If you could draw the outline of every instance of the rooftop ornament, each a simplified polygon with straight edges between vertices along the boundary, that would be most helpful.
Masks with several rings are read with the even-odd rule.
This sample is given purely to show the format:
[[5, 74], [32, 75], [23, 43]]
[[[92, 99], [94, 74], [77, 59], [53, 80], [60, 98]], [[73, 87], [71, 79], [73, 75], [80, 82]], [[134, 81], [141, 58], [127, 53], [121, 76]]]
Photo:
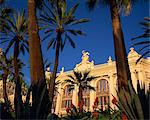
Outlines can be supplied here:
[[110, 56], [109, 55], [107, 63], [110, 65], [113, 61], [112, 62], [112, 57]]
[[87, 52], [83, 50], [82, 53], [82, 60], [79, 64], [78, 63], [74, 69], [76, 72], [80, 72], [89, 71], [94, 68], [94, 63], [93, 59], [90, 63], [89, 58], [89, 54], [90, 56], [89, 52]]
[[133, 47], [131, 49], [130, 47], [130, 52], [128, 54], [128, 60], [131, 61], [136, 61], [141, 55], [136, 52]]

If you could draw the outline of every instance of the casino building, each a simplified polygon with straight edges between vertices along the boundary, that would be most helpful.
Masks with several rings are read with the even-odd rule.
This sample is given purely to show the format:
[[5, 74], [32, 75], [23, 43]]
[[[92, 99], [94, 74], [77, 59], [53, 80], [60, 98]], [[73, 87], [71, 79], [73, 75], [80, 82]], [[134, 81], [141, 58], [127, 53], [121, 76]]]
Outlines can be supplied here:
[[[115, 107], [111, 102], [114, 95], [117, 99], [117, 88], [118, 90], [117, 84], [116, 63], [112, 60], [110, 56], [109, 57], [107, 62], [103, 64], [95, 65], [94, 66], [94, 61], [89, 61], [89, 53], [84, 51], [82, 51], [82, 58], [80, 63], [76, 64], [74, 70], [83, 72], [89, 70], [91, 71], [90, 75], [95, 76], [100, 76], [89, 83], [95, 88], [95, 91], [87, 90], [83, 92], [84, 108], [87, 111], [92, 111], [93, 109], [92, 107], [96, 97], [98, 98], [99, 102], [99, 108], [103, 107], [105, 110], [108, 104], [113, 108], [115, 108]], [[63, 67], [58, 76], [55, 82], [59, 81], [60, 82], [57, 86], [57, 91], [59, 92], [55, 92], [55, 95], [53, 105], [53, 112], [59, 115], [67, 114], [66, 113], [66, 108], [70, 106], [71, 102], [72, 103], [76, 106], [78, 106], [78, 88], [76, 85], [75, 88], [72, 92], [68, 92], [68, 88], [67, 83], [63, 82], [67, 79], [68, 79], [67, 75], [72, 75], [74, 71], [65, 71], [64, 73], [64, 69]], [[145, 87], [145, 93], [149, 88], [150, 90], [150, 58], [143, 59], [137, 64], [136, 65], [136, 60], [141, 56], [133, 49], [135, 48], [130, 48], [130, 50], [128, 54], [128, 58], [130, 69], [132, 80], [133, 85], [136, 91], [137, 91], [137, 86], [138, 80], [141, 87]], [[49, 80], [51, 75], [50, 68], [48, 68], [45, 74], [46, 74], [46, 79]]]

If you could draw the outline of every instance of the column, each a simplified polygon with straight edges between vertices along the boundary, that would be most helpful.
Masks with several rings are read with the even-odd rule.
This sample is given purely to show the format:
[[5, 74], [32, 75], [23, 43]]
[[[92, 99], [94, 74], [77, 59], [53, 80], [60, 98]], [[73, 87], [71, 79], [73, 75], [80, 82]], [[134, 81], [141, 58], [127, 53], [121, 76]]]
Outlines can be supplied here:
[[109, 80], [109, 96], [110, 100], [109, 98], [110, 102], [109, 100], [110, 104], [110, 107], [114, 109], [117, 107], [112, 103], [113, 97], [113, 96], [116, 97], [117, 100], [117, 82], [112, 73], [110, 73], [109, 76], [110, 77]]
[[[93, 106], [96, 96], [96, 95], [95, 91], [91, 90], [90, 93], [90, 111], [93, 111]], [[94, 81], [91, 81], [91, 86], [95, 88], [96, 88], [94, 84]]]
[[78, 106], [78, 87], [79, 86], [75, 85], [75, 89], [73, 91], [72, 100], [73, 106], [74, 104], [77, 108]]
[[131, 71], [131, 75], [132, 81], [133, 86], [137, 94], [137, 80], [135, 71]]
[[62, 98], [63, 92], [61, 88], [61, 85], [59, 85], [58, 88], [58, 92], [56, 104], [55, 114], [57, 114], [58, 115], [61, 109]]
[[144, 79], [142, 71], [140, 71], [142, 70], [138, 71], [139, 83], [141, 88], [143, 88], [144, 84]]

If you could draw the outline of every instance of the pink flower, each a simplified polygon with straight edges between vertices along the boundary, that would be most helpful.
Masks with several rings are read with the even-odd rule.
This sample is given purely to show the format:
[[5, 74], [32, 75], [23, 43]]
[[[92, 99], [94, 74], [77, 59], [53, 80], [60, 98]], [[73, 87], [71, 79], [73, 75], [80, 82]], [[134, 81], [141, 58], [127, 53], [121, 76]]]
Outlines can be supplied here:
[[66, 109], [67, 114], [68, 112], [69, 114], [70, 109], [68, 106]]
[[99, 116], [99, 113], [96, 111], [95, 110], [92, 114], [94, 119], [95, 118], [97, 120], [98, 120]]
[[128, 120], [128, 119], [125, 113], [123, 112], [122, 116], [122, 120]]
[[118, 102], [116, 98], [114, 97], [113, 96], [112, 103], [115, 105], [117, 105], [117, 101]]

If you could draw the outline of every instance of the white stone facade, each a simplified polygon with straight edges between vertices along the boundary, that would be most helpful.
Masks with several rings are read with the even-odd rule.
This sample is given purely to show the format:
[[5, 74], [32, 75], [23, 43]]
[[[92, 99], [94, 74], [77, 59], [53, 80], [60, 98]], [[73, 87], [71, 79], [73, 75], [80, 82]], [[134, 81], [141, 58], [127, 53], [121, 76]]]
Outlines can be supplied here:
[[[116, 66], [115, 61], [112, 60], [110, 56], [109, 57], [107, 62], [103, 64], [96, 65], [95, 66], [93, 61], [89, 62], [89, 53], [84, 51], [82, 53], [82, 60], [79, 64], [78, 63], [74, 69], [76, 71], [82, 71], [91, 70], [91, 75], [94, 76], [101, 76], [91, 82], [91, 86], [95, 87], [95, 91], [85, 91], [83, 94], [83, 98], [85, 103], [84, 108], [88, 111], [92, 111], [94, 107], [92, 107], [96, 97], [98, 97], [99, 101], [99, 105], [100, 109], [103, 105], [104, 109], [107, 105], [108, 102], [112, 108], [114, 108], [113, 104], [111, 102], [113, 98], [113, 96], [117, 97], [117, 93], [116, 92], [118, 87], [117, 86], [117, 81]], [[136, 65], [136, 60], [141, 56], [133, 49], [135, 48], [131, 48], [129, 53], [128, 54], [128, 58], [130, 69], [132, 80], [133, 85], [136, 91], [137, 91], [137, 84], [138, 80], [141, 86], [143, 88], [145, 84], [145, 91], [147, 91], [150, 87], [150, 60], [149, 58], [145, 59], [144, 58], [137, 64]], [[60, 83], [57, 87], [58, 89], [58, 93], [54, 98], [54, 112], [59, 115], [67, 113], [66, 112], [66, 107], [70, 106], [71, 101], [75, 106], [78, 106], [78, 87], [76, 86], [74, 91], [70, 93], [66, 91], [66, 86], [67, 86], [65, 82], [63, 81], [67, 79], [67, 75], [69, 75], [73, 74], [72, 71], [68, 71], [64, 72], [64, 68], [62, 68], [62, 69], [56, 80], [56, 81], [60, 81]], [[46, 73], [46, 78], [51, 78], [47, 75], [50, 75], [50, 73]]]

